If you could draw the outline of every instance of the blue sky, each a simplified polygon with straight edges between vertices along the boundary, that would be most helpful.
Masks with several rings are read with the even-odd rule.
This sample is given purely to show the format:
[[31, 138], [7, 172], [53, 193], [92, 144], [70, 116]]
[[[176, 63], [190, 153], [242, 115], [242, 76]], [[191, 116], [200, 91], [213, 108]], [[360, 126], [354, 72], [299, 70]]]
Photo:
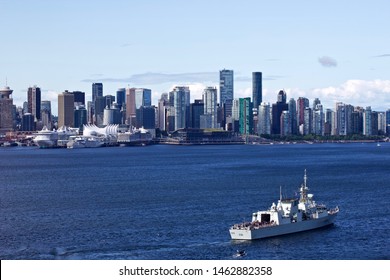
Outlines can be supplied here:
[[251, 96], [251, 74], [254, 70], [263, 72], [264, 101], [274, 103], [279, 89], [286, 89], [288, 99], [305, 96], [312, 100], [317, 96], [327, 108], [333, 108], [336, 101], [364, 107], [371, 105], [374, 110], [385, 110], [390, 108], [390, 70], [389, 1], [228, 1], [173, 1], [140, 1], [36, 0], [32, 1], [0, 0], [0, 24], [1, 28], [0, 61], [0, 86], [4, 86], [6, 78], [13, 91], [14, 104], [20, 105], [27, 99], [27, 87], [34, 85], [41, 87], [43, 100], [52, 100], [53, 112], [57, 110], [57, 94], [66, 90], [85, 90], [87, 99], [91, 100], [91, 82], [104, 82], [104, 94], [114, 94], [119, 87], [144, 87], [152, 89], [154, 104], [162, 93], [170, 91], [174, 85], [190, 85], [192, 99], [200, 98], [204, 86], [218, 86], [219, 69], [233, 69], [235, 73], [235, 98]]

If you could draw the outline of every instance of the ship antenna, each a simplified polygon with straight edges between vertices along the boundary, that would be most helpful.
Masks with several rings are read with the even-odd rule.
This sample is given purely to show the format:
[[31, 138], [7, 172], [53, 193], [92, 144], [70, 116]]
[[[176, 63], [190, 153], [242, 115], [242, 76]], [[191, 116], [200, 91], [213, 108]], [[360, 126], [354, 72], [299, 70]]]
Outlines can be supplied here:
[[304, 171], [304, 186], [306, 189], [307, 185], [307, 177], [306, 168]]
[[282, 201], [282, 186], [280, 186], [280, 201]]

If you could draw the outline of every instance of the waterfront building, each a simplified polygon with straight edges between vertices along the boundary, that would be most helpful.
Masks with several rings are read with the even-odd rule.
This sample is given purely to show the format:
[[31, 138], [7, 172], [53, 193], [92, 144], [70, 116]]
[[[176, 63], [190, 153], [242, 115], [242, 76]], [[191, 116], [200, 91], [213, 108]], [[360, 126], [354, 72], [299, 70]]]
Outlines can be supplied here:
[[297, 107], [296, 105], [297, 115], [297, 125], [300, 131], [304, 131], [303, 130], [300, 126], [304, 125], [304, 116], [305, 108], [308, 108], [309, 106], [309, 99], [308, 99], [304, 97], [299, 97], [297, 101]]
[[11, 98], [11, 95], [13, 91], [10, 87], [6, 86], [0, 89], [0, 133], [5, 133], [5, 132], [13, 130], [13, 98]]
[[226, 121], [226, 118], [232, 115], [232, 105], [233, 107], [232, 101], [234, 98], [234, 74], [233, 70], [232, 70], [222, 69], [224, 70], [220, 70], [220, 81], [219, 85], [220, 97], [220, 103], [219, 101], [220, 106], [224, 109], [224, 115], [223, 113], [224, 118], [223, 123], [227, 122]]
[[66, 91], [58, 95], [58, 126], [59, 128], [63, 126], [72, 127], [74, 126], [74, 95]]
[[298, 124], [297, 117], [296, 102], [293, 97], [289, 100], [288, 107], [288, 111], [290, 112], [291, 134], [296, 135], [298, 134]]
[[207, 87], [203, 92], [203, 96], [204, 110], [203, 114], [209, 116], [207, 117], [208, 121], [207, 124], [205, 123], [206, 126], [200, 128], [217, 128], [217, 89], [214, 87]]
[[337, 102], [339, 103], [336, 103], [336, 108], [334, 124], [334, 135], [348, 135], [352, 133], [352, 114], [355, 108], [351, 105], [345, 104], [341, 102]]
[[103, 84], [101, 83], [93, 83], [92, 86], [92, 101], [95, 102], [98, 96], [99, 97], [103, 97]]
[[312, 133], [313, 121], [312, 113], [312, 109], [308, 107], [307, 106], [304, 110], [304, 122], [300, 127], [300, 134], [305, 135], [307, 135]]
[[190, 108], [190, 118], [191, 128], [195, 128], [197, 129], [201, 128], [200, 120], [202, 115], [204, 114], [204, 104], [203, 100], [194, 100], [194, 103], [191, 103]]
[[327, 109], [325, 115], [324, 131], [324, 135], [328, 136], [332, 135], [332, 129], [333, 117], [334, 113], [331, 109]]
[[190, 90], [188, 86], [177, 86], [172, 90], [174, 97], [174, 102], [175, 130], [182, 128], [188, 128], [189, 126], [190, 112]]
[[78, 105], [74, 111], [74, 128], [78, 128], [80, 130], [78, 131], [83, 131], [83, 127], [87, 124], [87, 111], [84, 105]]
[[137, 128], [141, 128], [142, 127], [145, 129], [155, 129], [155, 116], [156, 108], [153, 106], [142, 106], [136, 110]]
[[107, 105], [106, 104], [107, 102], [105, 97], [103, 96], [97, 96], [94, 102], [94, 122], [92, 122], [98, 126], [99, 126], [103, 125], [104, 111]]
[[363, 115], [364, 109], [361, 107], [356, 107], [352, 113], [352, 128], [351, 134], [360, 135], [364, 134], [363, 133]]
[[320, 135], [320, 136], [324, 135], [324, 122], [325, 122], [324, 118], [323, 107], [318, 98], [317, 97], [314, 103], [313, 102], [312, 123], [312, 133], [315, 135]]
[[269, 103], [263, 102], [262, 102], [259, 107], [258, 114], [258, 134], [261, 135], [270, 135], [271, 133], [271, 108]]
[[280, 117], [280, 135], [283, 136], [287, 136], [291, 135], [291, 121], [290, 112], [286, 110], [284, 111], [282, 111], [282, 113]]
[[103, 121], [103, 126], [112, 125], [117, 125], [121, 124], [121, 113], [116, 103], [113, 103], [109, 106], [108, 104], [104, 110]]
[[31, 113], [34, 117], [34, 121], [36, 122], [40, 120], [41, 118], [41, 89], [35, 85], [36, 86], [30, 87], [29, 86], [27, 94], [28, 108], [28, 113]]
[[370, 106], [367, 106], [363, 114], [363, 135], [364, 135], [368, 136], [373, 135], [372, 128], [372, 111]]
[[252, 134], [253, 132], [253, 117], [252, 112], [253, 114], [253, 109], [251, 100], [250, 96], [246, 98], [240, 98], [239, 101], [239, 130], [241, 134], [245, 135]]
[[34, 119], [35, 117], [31, 113], [27, 113], [23, 115], [22, 120], [22, 131], [35, 131], [35, 123]]
[[386, 112], [386, 134], [389, 135], [390, 135], [390, 110], [389, 108]]
[[378, 127], [378, 112], [374, 111], [371, 114], [371, 127], [372, 125], [371, 131], [372, 135], [377, 135], [379, 134]]
[[158, 128], [162, 131], [166, 131], [167, 117], [167, 111], [166, 107], [169, 106], [168, 101], [169, 103], [168, 94], [166, 93], [162, 93], [160, 99], [159, 98], [158, 102], [157, 115], [158, 113], [157, 122], [157, 128]]
[[41, 118], [42, 126], [46, 126], [50, 131], [52, 127], [52, 118], [51, 105], [51, 101], [45, 100], [43, 101], [41, 101]]
[[383, 112], [378, 112], [378, 135], [384, 135], [386, 132], [386, 124], [385, 113]]
[[88, 101], [87, 104], [88, 120], [88, 124], [93, 124], [94, 122], [94, 105], [93, 101]]
[[253, 72], [252, 75], [252, 94], [253, 108], [257, 110], [257, 109], [262, 102], [262, 72]]
[[280, 118], [283, 111], [288, 111], [288, 105], [286, 102], [286, 97], [287, 99], [286, 93], [284, 90], [280, 90], [277, 97], [277, 101], [276, 103], [272, 105], [272, 121], [271, 134], [281, 134], [280, 127]]
[[136, 125], [136, 109], [135, 92], [135, 88], [126, 88], [126, 123], [135, 127]]

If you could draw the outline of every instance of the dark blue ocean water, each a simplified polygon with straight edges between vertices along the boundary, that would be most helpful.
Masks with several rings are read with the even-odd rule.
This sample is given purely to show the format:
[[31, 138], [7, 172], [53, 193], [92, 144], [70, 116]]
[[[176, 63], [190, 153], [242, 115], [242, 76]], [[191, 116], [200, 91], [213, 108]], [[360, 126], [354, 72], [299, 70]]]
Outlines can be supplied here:
[[[390, 144], [360, 144], [279, 145], [260, 146], [252, 145], [222, 146], [174, 146], [120, 147], [70, 150], [62, 149], [45, 150], [36, 148], [17, 147], [0, 149], [0, 259], [209, 259], [222, 260], [231, 259], [237, 249], [244, 249], [247, 253], [246, 259], [339, 259], [390, 259]], [[334, 226], [302, 233], [254, 241], [231, 241], [228, 230], [232, 224], [250, 219], [252, 212], [267, 208], [278, 199], [280, 185], [286, 195], [293, 195], [302, 181], [304, 169], [308, 172], [309, 184], [317, 202], [323, 202], [332, 207], [338, 205], [341, 210]]]

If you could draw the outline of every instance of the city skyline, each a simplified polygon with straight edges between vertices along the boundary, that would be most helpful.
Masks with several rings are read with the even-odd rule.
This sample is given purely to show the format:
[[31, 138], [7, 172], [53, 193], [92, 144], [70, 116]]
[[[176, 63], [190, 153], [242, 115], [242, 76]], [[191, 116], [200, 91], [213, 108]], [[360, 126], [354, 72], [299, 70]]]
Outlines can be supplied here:
[[189, 86], [192, 100], [200, 99], [205, 87], [219, 87], [219, 71], [225, 68], [234, 70], [234, 98], [252, 97], [252, 72], [263, 72], [263, 101], [273, 102], [278, 91], [284, 89], [289, 98], [305, 97], [311, 100], [319, 97], [325, 108], [334, 108], [336, 101], [364, 107], [369, 106], [380, 112], [390, 108], [390, 80], [387, 67], [390, 59], [389, 38], [385, 34], [389, 21], [386, 12], [390, 6], [386, 1], [340, 3], [336, 0], [325, 3], [308, 3], [304, 1], [270, 3], [259, 1], [247, 1], [240, 3], [233, 1], [201, 1], [183, 4], [177, 1], [146, 1], [141, 3], [130, 1], [59, 1], [53, 2], [40, 0], [32, 2], [0, 1], [0, 7], [3, 12], [1, 23], [6, 27], [3, 32], [4, 43], [0, 45], [1, 58], [0, 86], [9, 85], [14, 91], [12, 96], [16, 105], [20, 107], [27, 98], [27, 89], [34, 85], [41, 87], [41, 99], [52, 101], [54, 115], [58, 110], [55, 104], [59, 94], [66, 90], [86, 92], [86, 100], [92, 100], [91, 84], [97, 82], [104, 83], [104, 95], [113, 95], [122, 87], [148, 88], [152, 90], [152, 104], [156, 105], [162, 93], [172, 91], [175, 86]]

